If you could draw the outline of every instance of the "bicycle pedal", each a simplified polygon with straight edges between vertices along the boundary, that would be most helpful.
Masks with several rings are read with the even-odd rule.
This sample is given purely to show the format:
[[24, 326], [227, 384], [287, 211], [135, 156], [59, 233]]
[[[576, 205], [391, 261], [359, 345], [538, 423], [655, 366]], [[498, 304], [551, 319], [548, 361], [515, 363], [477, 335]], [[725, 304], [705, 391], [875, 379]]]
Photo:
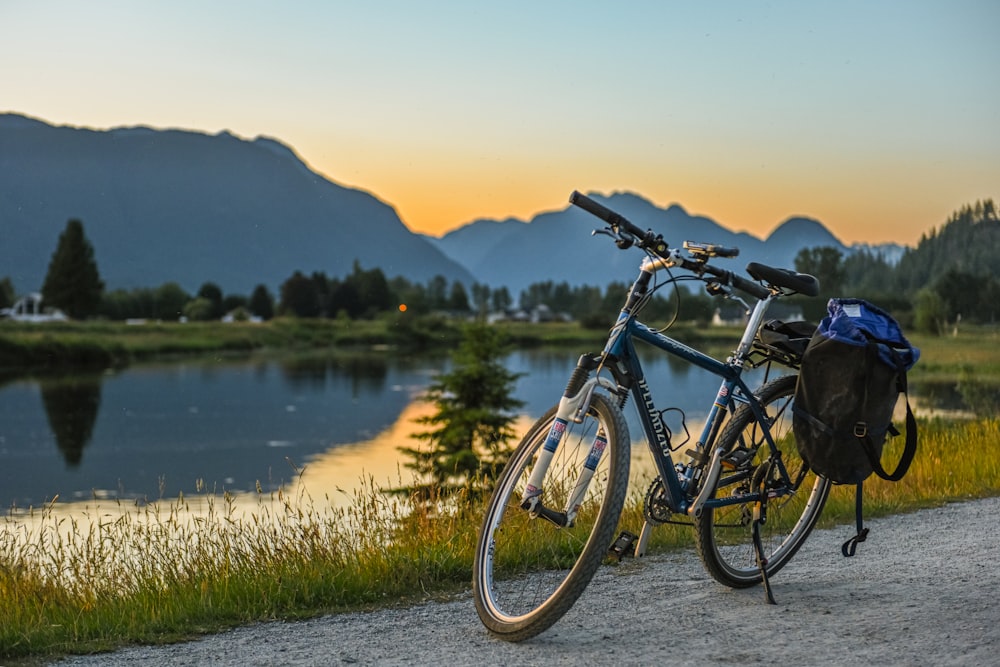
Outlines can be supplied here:
[[628, 531], [622, 531], [618, 537], [609, 548], [608, 554], [616, 559], [620, 562], [627, 556], [632, 557], [635, 552], [636, 541], [638, 540], [638, 536]]
[[754, 453], [752, 450], [742, 447], [738, 447], [723, 457], [720, 464], [725, 468], [731, 470], [737, 469], [745, 465], [752, 460]]

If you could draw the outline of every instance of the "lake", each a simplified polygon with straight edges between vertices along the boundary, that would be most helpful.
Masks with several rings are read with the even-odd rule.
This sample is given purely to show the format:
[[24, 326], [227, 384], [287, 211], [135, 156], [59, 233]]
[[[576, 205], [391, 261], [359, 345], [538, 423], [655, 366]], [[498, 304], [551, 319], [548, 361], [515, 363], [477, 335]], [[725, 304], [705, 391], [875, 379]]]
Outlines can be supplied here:
[[[330, 355], [255, 357], [247, 359], [214, 358], [139, 365], [106, 373], [9, 379], [0, 386], [0, 500], [5, 508], [37, 507], [58, 498], [59, 504], [102, 498], [148, 501], [208, 491], [273, 491], [295, 482], [304, 484], [315, 498], [328, 494], [347, 496], [369, 475], [379, 485], [399, 485], [412, 481], [398, 446], [414, 446], [415, 419], [434, 410], [419, 397], [435, 375], [448, 367], [446, 357], [408, 357], [385, 353], [362, 353], [350, 356]], [[517, 426], [523, 430], [558, 399], [580, 350], [520, 350], [506, 357], [506, 367], [523, 375], [516, 385], [515, 396], [526, 403]], [[719, 385], [716, 377], [659, 355], [643, 360], [657, 407], [678, 407], [686, 413], [689, 431], [696, 434]], [[667, 413], [668, 426], [681, 433], [676, 413]]]

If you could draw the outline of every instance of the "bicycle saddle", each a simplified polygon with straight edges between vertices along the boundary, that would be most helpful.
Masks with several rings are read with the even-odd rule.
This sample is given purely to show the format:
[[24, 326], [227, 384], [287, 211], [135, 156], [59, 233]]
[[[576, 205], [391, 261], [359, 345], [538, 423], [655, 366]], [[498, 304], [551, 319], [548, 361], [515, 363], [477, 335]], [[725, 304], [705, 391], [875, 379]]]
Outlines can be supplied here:
[[785, 269], [773, 267], [755, 262], [750, 262], [745, 269], [753, 278], [775, 286], [789, 289], [807, 296], [817, 296], [819, 292], [819, 282], [814, 276]]

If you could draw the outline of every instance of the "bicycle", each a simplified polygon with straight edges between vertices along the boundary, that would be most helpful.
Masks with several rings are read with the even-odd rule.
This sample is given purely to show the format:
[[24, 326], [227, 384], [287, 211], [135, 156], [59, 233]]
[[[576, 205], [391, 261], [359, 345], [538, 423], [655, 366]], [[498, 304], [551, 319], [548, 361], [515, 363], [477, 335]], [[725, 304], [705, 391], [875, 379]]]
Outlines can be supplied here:
[[[719, 582], [738, 589], [763, 583], [768, 602], [774, 602], [768, 580], [792, 558], [816, 523], [829, 494], [830, 481], [813, 474], [797, 454], [791, 430], [791, 409], [798, 361], [811, 333], [811, 327], [764, 320], [770, 304], [790, 294], [818, 295], [819, 283], [813, 276], [756, 263], [746, 265], [751, 280], [708, 263], [708, 259], [735, 257], [739, 249], [685, 241], [686, 256], [650, 230], [644, 230], [592, 199], [574, 191], [569, 201], [607, 223], [593, 234], [609, 235], [622, 250], [635, 246], [647, 253], [601, 353], [581, 355], [560, 400], [528, 430], [499, 476], [479, 532], [474, 561], [473, 593], [478, 616], [493, 635], [511, 641], [525, 640], [551, 627], [577, 600], [604, 559], [631, 551], [643, 556], [653, 527], [678, 520], [695, 527], [696, 549], [707, 571]], [[748, 322], [735, 351], [723, 362], [640, 322], [636, 317], [657, 289], [683, 279], [704, 281], [710, 293], [736, 300], [748, 311]], [[653, 401], [633, 341], [638, 340], [722, 378], [702, 431], [693, 447], [682, 452]], [[657, 475], [643, 499], [643, 526], [638, 536], [625, 530], [615, 538], [629, 483], [631, 439], [622, 410], [632, 397]], [[765, 381], [755, 393], [742, 377], [745, 369], [765, 366]], [[768, 381], [774, 362], [788, 373]], [[652, 281], [658, 272], [668, 273], [665, 282]], [[739, 293], [757, 299], [751, 308]], [[673, 268], [685, 269], [684, 276], [673, 276]]]

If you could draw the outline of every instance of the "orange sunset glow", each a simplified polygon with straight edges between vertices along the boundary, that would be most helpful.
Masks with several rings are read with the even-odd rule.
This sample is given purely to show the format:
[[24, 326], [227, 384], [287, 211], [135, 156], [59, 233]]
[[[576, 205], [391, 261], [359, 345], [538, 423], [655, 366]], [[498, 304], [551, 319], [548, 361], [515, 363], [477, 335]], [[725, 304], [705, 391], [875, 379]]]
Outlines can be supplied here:
[[294, 148], [309, 166], [337, 183], [369, 191], [394, 207], [410, 230], [438, 235], [477, 219], [530, 218], [540, 212], [564, 208], [570, 191], [633, 191], [661, 206], [673, 204], [762, 237], [792, 215], [816, 217], [844, 242], [913, 243], [966, 203], [996, 196], [1000, 180], [1000, 90], [991, 84], [1000, 65], [1000, 47], [992, 32], [1000, 17], [1000, 4], [987, 2], [714, 3], [710, 6], [671, 3], [521, 2], [500, 3], [304, 2], [259, 6], [233, 2], [81, 3], [57, 2], [0, 4], [0, 56], [6, 64], [0, 110], [21, 113], [56, 124], [103, 129], [139, 125], [273, 137]]

